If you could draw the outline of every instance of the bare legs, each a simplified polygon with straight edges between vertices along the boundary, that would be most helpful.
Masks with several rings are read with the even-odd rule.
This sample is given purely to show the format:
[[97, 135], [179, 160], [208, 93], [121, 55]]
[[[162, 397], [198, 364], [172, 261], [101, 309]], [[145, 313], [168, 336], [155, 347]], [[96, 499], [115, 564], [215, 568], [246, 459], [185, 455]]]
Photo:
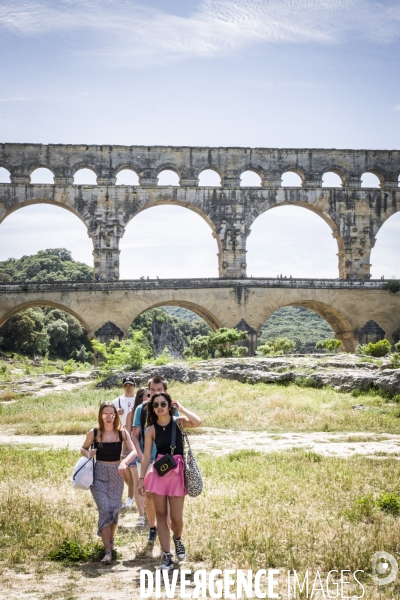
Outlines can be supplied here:
[[168, 524], [168, 504], [169, 504], [171, 524], [171, 528], [175, 537], [176, 538], [180, 538], [182, 533], [183, 525], [183, 515], [184, 497], [172, 497], [162, 496], [152, 493], [153, 498], [157, 523], [157, 527], [161, 548], [163, 552], [170, 552], [170, 530]]
[[[105, 556], [102, 560], [102, 562], [111, 562], [111, 554], [112, 550], [111, 546], [112, 544], [111, 540], [114, 539], [117, 526], [115, 523], [111, 523], [111, 524], [105, 527], [101, 531], [101, 535], [104, 546], [105, 552]], [[107, 555], [109, 555], [109, 560], [104, 560], [107, 559]]]
[[132, 469], [128, 468], [124, 476], [125, 483], [127, 484], [128, 488], [128, 497], [133, 499], [134, 495], [134, 481], [132, 475]]
[[130, 467], [130, 470], [133, 482], [133, 496], [135, 500], [136, 506], [138, 511], [139, 517], [144, 517], [144, 497], [139, 494], [138, 489], [139, 476], [137, 467]]
[[149, 527], [152, 528], [156, 526], [156, 516], [155, 505], [153, 499], [154, 494], [147, 492], [145, 494], [145, 502], [144, 500], [146, 510]]

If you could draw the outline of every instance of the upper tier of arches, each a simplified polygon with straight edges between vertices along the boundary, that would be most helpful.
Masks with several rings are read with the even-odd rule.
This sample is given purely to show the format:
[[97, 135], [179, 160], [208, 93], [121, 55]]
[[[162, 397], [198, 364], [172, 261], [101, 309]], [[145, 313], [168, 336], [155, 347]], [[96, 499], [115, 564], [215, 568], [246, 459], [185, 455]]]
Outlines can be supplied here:
[[[300, 177], [300, 187], [310, 188], [343, 186], [353, 188], [368, 187], [398, 188], [400, 171], [400, 151], [373, 150], [300, 149], [252, 148], [170, 147], [148, 146], [101, 146], [18, 144], [0, 144], [0, 168], [6, 169], [10, 175], [11, 183], [28, 184], [34, 181], [32, 174], [38, 169], [48, 169], [52, 172], [55, 185], [73, 185], [77, 170], [88, 169], [94, 173], [97, 185], [130, 185], [130, 183], [118, 183], [117, 179], [120, 172], [128, 169], [136, 173], [140, 186], [154, 187], [158, 184], [190, 187], [198, 185], [204, 171], [212, 169], [219, 177], [221, 182], [200, 185], [229, 187], [280, 187], [284, 173], [294, 173]], [[175, 181], [163, 182], [166, 170], [176, 174]], [[327, 174], [335, 174], [340, 178], [330, 183]], [[372, 176], [378, 178], [369, 181]]]
[[[105, 177], [93, 166], [87, 164], [78, 165], [66, 175], [61, 176], [48, 166], [42, 165], [37, 165], [26, 171], [22, 177], [25, 184], [38, 184], [63, 185], [67, 184], [86, 185], [144, 185], [149, 186], [149, 179], [156, 186], [170, 185], [174, 186], [237, 187], [333, 187], [380, 188], [400, 186], [400, 174], [394, 180], [377, 169], [368, 170], [356, 175], [352, 175], [334, 166], [318, 173], [309, 174], [300, 168], [289, 165], [272, 180], [268, 178], [268, 174], [261, 168], [249, 168], [228, 177], [218, 167], [210, 166], [187, 177], [177, 168], [171, 166], [155, 169], [150, 177], [145, 177], [140, 170], [129, 165], [123, 165]], [[21, 183], [21, 177], [11, 166], [3, 166], [0, 162], [0, 183]]]

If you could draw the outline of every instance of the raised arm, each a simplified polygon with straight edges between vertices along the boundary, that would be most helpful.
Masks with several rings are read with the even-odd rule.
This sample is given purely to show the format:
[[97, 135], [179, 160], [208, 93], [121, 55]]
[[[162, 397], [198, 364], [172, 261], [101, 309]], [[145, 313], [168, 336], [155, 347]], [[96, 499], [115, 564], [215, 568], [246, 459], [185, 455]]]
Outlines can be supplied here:
[[184, 415], [183, 417], [179, 417], [181, 423], [184, 428], [195, 428], [201, 426], [202, 420], [193, 412], [185, 408], [177, 401], [173, 401], [171, 406]]

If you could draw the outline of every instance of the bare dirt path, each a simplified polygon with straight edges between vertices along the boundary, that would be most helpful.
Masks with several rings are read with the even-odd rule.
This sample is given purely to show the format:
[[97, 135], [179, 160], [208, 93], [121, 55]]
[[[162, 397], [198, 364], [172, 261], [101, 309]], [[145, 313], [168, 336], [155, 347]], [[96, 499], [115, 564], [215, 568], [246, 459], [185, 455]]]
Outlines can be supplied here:
[[[190, 436], [191, 444], [194, 450], [207, 452], [215, 456], [227, 454], [231, 452], [244, 449], [261, 451], [266, 453], [294, 448], [301, 448], [314, 451], [325, 456], [348, 457], [357, 454], [375, 458], [386, 456], [400, 457], [400, 434], [381, 434], [357, 432], [353, 433], [334, 433], [326, 432], [298, 433], [288, 432], [277, 434], [272, 434], [264, 432], [224, 430], [203, 428], [202, 433]], [[80, 435], [29, 436], [23, 435], [14, 435], [9, 431], [2, 429], [0, 433], [0, 444], [28, 444], [40, 447], [64, 448], [68, 447], [73, 450], [78, 450], [81, 446], [84, 436]]]

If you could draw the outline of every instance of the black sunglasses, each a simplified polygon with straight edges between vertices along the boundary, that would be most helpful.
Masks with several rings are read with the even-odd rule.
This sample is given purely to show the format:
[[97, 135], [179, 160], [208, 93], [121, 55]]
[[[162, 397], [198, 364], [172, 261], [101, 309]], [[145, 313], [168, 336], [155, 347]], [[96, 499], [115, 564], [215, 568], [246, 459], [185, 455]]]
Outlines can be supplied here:
[[165, 401], [159, 402], [161, 403], [154, 402], [152, 406], [153, 406], [153, 409], [157, 409], [159, 407], [164, 408], [169, 404]]

